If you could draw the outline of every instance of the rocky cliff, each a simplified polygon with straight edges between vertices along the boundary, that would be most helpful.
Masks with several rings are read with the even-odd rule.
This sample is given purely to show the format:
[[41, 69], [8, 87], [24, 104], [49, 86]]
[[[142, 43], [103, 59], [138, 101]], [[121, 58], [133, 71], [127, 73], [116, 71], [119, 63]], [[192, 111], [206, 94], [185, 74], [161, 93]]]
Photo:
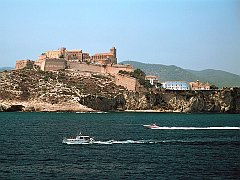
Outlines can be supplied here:
[[[235, 88], [231, 89], [226, 89], [214, 91], [192, 91], [194, 92], [184, 91], [180, 92], [174, 91], [164, 91], [143, 93], [135, 92], [126, 92], [113, 98], [109, 99], [102, 97], [98, 97], [88, 96], [81, 98], [80, 102], [85, 105], [94, 109], [107, 110], [132, 110], [136, 111], [143, 110], [147, 111], [151, 110], [159, 112], [174, 112], [197, 113], [240, 113], [240, 88]], [[99, 106], [100, 104], [105, 105], [100, 107]]]
[[126, 109], [133, 109], [137, 110], [144, 109], [151, 109], [168, 112], [170, 111], [175, 112], [199, 112], [230, 113], [240, 113], [240, 88], [234, 88], [232, 89], [226, 89], [215, 91], [181, 91], [183, 92], [175, 91], [168, 91], [152, 93], [143, 93], [133, 94], [129, 93], [125, 95], [126, 101]]
[[23, 70], [0, 72], [0, 111], [123, 111], [130, 110], [137, 111], [139, 110], [165, 112], [183, 112], [224, 113], [240, 113], [240, 88], [229, 88], [220, 90], [202, 91], [178, 91], [152, 90], [141, 92], [130, 92], [120, 86], [115, 85], [113, 77], [105, 75], [88, 73], [67, 72], [63, 71], [55, 72], [43, 72], [35, 69], [31, 70]]

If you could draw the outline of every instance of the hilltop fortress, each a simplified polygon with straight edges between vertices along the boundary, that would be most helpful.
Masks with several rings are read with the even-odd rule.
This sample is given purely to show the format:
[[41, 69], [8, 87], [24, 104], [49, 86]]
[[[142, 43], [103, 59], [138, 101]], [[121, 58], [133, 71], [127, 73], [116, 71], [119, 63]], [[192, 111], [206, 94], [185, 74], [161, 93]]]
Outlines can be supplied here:
[[[106, 68], [104, 67], [110, 66], [116, 68], [120, 70], [120, 69], [128, 71], [132, 71], [132, 67], [129, 66], [131, 65], [118, 65], [117, 62], [116, 52], [116, 48], [114, 47], [110, 49], [110, 52], [104, 53], [98, 53], [91, 56], [87, 53], [86, 53], [81, 50], [67, 50], [67, 49], [63, 47], [56, 50], [51, 50], [41, 54], [36, 61], [26, 60], [17, 60], [16, 63], [16, 69], [21, 69], [29, 65], [34, 64], [38, 66], [44, 71], [54, 71], [64, 69], [69, 69], [81, 71], [89, 71], [95, 71], [93, 70], [100, 71], [98, 70], [102, 68], [97, 68], [97, 66], [100, 67], [100, 66]], [[81, 68], [79, 65], [81, 64], [90, 65], [90, 68], [84, 69], [87, 67]], [[104, 73], [108, 73], [112, 74], [112, 68], [109, 69], [104, 71], [102, 72]]]
[[98, 53], [91, 56], [87, 53], [80, 50], [68, 50], [64, 47], [57, 50], [51, 50], [41, 54], [36, 61], [30, 60], [17, 60], [15, 69], [22, 69], [26, 67], [30, 67], [34, 65], [39, 66], [42, 71], [54, 71], [67, 69], [72, 71], [81, 73], [82, 72], [96, 73], [109, 74], [113, 76], [117, 85], [121, 85], [128, 89], [132, 91], [136, 91], [137, 87], [138, 87], [136, 79], [131, 77], [118, 74], [119, 70], [125, 71], [132, 72], [134, 68], [130, 65], [123, 65], [117, 64], [117, 55], [115, 47], [111, 48], [109, 52], [103, 53]]

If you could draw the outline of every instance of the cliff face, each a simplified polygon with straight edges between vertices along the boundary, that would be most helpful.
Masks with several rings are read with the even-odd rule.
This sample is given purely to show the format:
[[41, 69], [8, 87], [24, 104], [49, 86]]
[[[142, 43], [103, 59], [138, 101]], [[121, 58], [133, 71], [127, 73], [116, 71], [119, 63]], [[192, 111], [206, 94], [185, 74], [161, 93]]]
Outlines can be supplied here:
[[110, 99], [102, 97], [98, 97], [88, 96], [80, 99], [80, 103], [85, 105], [94, 109], [98, 109], [106, 111], [113, 110], [153, 110], [161, 112], [180, 112], [191, 113], [195, 112], [212, 113], [240, 113], [240, 88], [234, 88], [232, 89], [226, 89], [215, 91], [206, 91], [192, 92], [184, 91], [182, 92], [170, 91], [150, 93], [142, 93], [126, 92], [123, 94]]
[[44, 72], [36, 70], [20, 70], [16, 71], [0, 72], [0, 112], [3, 111], [93, 111], [97, 110], [104, 111], [141, 110], [153, 110], [161, 112], [195, 112], [234, 113], [240, 113], [240, 88], [235, 88], [212, 91], [166, 91], [162, 90], [153, 92], [130, 92], [120, 86], [117, 86], [111, 76], [105, 76], [98, 74], [83, 73], [83, 74], [62, 71], [53, 73]]

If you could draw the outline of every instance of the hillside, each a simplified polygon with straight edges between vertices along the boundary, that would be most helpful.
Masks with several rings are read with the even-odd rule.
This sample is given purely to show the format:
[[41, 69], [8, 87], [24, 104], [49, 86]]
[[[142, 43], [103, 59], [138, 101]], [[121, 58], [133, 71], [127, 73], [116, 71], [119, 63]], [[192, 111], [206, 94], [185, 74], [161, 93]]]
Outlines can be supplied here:
[[199, 71], [189, 70], [188, 71], [197, 76], [202, 78], [211, 80], [215, 84], [220, 87], [226, 86], [231, 87], [237, 86], [238, 88], [240, 85], [240, 76], [238, 75], [223, 71], [219, 70], [210, 69], [206, 69], [206, 70]]
[[[92, 96], [101, 98], [102, 101], [106, 100], [107, 102], [108, 98], [112, 99], [125, 90], [123, 87], [115, 85], [112, 77], [94, 73], [90, 74], [84, 74], [64, 71], [54, 72], [46, 72], [37, 70], [29, 69], [24, 69], [18, 70], [0, 72], [0, 102], [10, 102], [13, 104], [20, 104], [29, 108], [25, 111], [65, 111], [66, 108], [69, 111], [77, 111], [81, 111], [81, 107], [78, 109], [80, 98], [87, 96], [91, 97]], [[105, 110], [106, 108], [110, 109], [111, 103], [100, 103], [95, 105], [95, 108], [98, 109]], [[1, 106], [0, 111], [1, 113]]]
[[201, 71], [196, 71], [183, 69], [179, 67], [173, 65], [167, 66], [168, 65], [154, 64], [150, 64], [142, 63], [134, 61], [123, 61], [122, 64], [129, 64], [133, 65], [134, 68], [138, 68], [142, 70], [148, 75], [154, 75], [158, 77], [161, 82], [171, 80], [181, 80], [191, 82], [189, 81], [194, 81], [199, 80], [203, 82], [207, 82], [207, 81], [211, 84], [213, 84], [221, 88], [222, 87], [239, 87], [240, 85], [240, 76], [230, 73], [224, 71], [214, 70], [210, 69]]

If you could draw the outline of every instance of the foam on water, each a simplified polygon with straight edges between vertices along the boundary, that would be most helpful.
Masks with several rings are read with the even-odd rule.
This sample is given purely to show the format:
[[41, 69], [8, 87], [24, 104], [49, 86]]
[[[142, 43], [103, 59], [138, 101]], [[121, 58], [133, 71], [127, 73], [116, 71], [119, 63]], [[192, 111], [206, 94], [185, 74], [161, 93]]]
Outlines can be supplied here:
[[88, 112], [74, 112], [77, 114], [105, 114], [110, 112], [99, 111], [95, 111], [91, 112], [92, 111]]
[[[100, 141], [96, 141], [89, 143], [84, 143], [79, 145], [95, 145], [93, 144], [100, 145], [107, 145], [124, 144], [188, 144], [192, 145], [201, 144], [225, 144], [229, 143], [229, 141], [217, 141], [213, 139], [201, 140], [191, 139], [193, 140], [112, 140]], [[230, 142], [231, 143], [240, 145], [240, 143], [238, 142], [236, 142], [232, 141], [234, 142]], [[77, 145], [79, 144], [75, 144], [73, 145]]]
[[107, 141], [94, 141], [93, 144], [139, 144], [154, 143], [154, 141], [152, 140], [135, 140], [137, 141], [133, 140], [121, 140], [123, 141], [115, 140], [109, 140]]
[[240, 130], [240, 127], [158, 127], [154, 128], [150, 128], [152, 129], [165, 130]]

